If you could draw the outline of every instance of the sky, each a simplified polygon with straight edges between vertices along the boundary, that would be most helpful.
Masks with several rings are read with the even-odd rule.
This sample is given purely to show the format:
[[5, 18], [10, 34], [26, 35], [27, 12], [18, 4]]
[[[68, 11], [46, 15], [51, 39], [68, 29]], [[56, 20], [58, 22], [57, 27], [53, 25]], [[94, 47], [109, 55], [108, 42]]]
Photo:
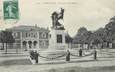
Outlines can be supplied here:
[[[77, 30], [81, 27], [85, 27], [89, 30], [93, 30], [92, 31], [96, 30], [101, 27], [103, 27], [108, 23], [110, 18], [114, 16], [115, 16], [115, 8], [114, 3], [115, 5], [115, 0], [70, 0], [72, 1], [68, 0], [18, 0], [19, 2], [19, 7], [20, 19], [16, 22], [18, 23], [13, 23], [7, 22], [2, 19], [0, 21], [0, 30], [11, 27], [15, 26], [24, 25], [30, 25], [34, 26], [36, 24], [40, 27], [51, 28], [52, 24], [51, 16], [52, 12], [61, 10], [60, 9], [60, 8], [64, 8], [65, 10], [64, 15], [64, 19], [63, 24], [66, 30], [64, 31], [68, 31], [68, 33], [72, 36], [74, 36], [77, 32]], [[0, 11], [1, 11], [0, 15], [3, 15], [2, 9], [3, 11], [2, 3], [3, 5], [3, 0], [0, 0]]]

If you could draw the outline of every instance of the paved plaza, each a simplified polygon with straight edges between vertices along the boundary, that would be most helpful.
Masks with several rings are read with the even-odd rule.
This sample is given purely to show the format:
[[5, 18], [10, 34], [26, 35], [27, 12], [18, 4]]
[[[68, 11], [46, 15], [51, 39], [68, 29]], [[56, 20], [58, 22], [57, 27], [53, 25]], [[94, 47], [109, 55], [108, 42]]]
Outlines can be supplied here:
[[[3, 50], [2, 52], [1, 50], [0, 59], [0, 71], [3, 72], [81, 72], [79, 71], [84, 72], [106, 72], [110, 71], [108, 72], [113, 72], [115, 71], [114, 66], [115, 68], [115, 49], [101, 49], [103, 50], [98, 50], [98, 57], [96, 61], [95, 59], [94, 61], [93, 56], [91, 56], [75, 59], [71, 59], [71, 61], [69, 62], [67, 62], [64, 60], [53, 61], [53, 62], [40, 63], [33, 65], [30, 60], [29, 56], [27, 52], [23, 53], [25, 52], [21, 53], [19, 52], [18, 54], [14, 52], [15, 53], [9, 52], [8, 54], [4, 54]], [[85, 52], [89, 52], [91, 51], [87, 51]]]

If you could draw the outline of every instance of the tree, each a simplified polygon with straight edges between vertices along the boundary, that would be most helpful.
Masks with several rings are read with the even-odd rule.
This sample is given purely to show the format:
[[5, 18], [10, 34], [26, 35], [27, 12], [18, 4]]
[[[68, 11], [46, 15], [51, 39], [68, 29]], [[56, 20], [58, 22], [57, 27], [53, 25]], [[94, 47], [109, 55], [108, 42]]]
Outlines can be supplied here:
[[111, 35], [115, 34], [115, 16], [111, 18], [109, 22], [105, 27], [106, 31], [108, 36], [113, 36]]
[[106, 38], [107, 44], [112, 43], [114, 39], [115, 31], [115, 16], [111, 18], [109, 22], [105, 27], [106, 31], [106, 36], [107, 34]]
[[2, 42], [2, 30], [0, 33], [0, 43], [2, 43], [2, 48], [0, 49], [4, 50], [4, 42]]
[[110, 33], [114, 34], [115, 32], [115, 16], [111, 18], [109, 22], [105, 27], [106, 31], [107, 29], [108, 34], [112, 34]]
[[87, 33], [87, 29], [84, 27], [80, 27], [82, 28], [79, 28], [77, 33], [74, 37], [73, 39], [73, 43], [78, 43], [83, 44], [84, 42], [85, 36], [83, 36]]
[[1, 34], [1, 42], [6, 44], [5, 54], [6, 52], [7, 54], [7, 44], [10, 43], [8, 44], [16, 42], [15, 41], [15, 40], [12, 35], [12, 32], [5, 30], [6, 31], [2, 31]]
[[89, 31], [84, 27], [79, 28], [77, 33], [73, 39], [73, 43], [80, 44], [91, 44], [96, 46], [97, 45], [101, 44], [103, 48], [105, 42], [106, 46], [104, 47], [109, 47], [109, 45], [111, 42], [112, 44], [115, 39], [115, 16], [113, 17], [112, 17], [108, 23], [109, 24], [106, 24], [104, 28], [100, 28], [97, 30], [93, 32]]
[[75, 37], [73, 39], [73, 43], [80, 44], [81, 44], [82, 48], [84, 44], [86, 45], [87, 44], [89, 48], [90, 39], [89, 41], [91, 34], [92, 36], [92, 32], [87, 30], [85, 27], [80, 27], [82, 28], [79, 28], [77, 33]]
[[105, 41], [106, 33], [104, 28], [100, 28], [94, 32], [94, 44], [99, 44], [104, 42]]

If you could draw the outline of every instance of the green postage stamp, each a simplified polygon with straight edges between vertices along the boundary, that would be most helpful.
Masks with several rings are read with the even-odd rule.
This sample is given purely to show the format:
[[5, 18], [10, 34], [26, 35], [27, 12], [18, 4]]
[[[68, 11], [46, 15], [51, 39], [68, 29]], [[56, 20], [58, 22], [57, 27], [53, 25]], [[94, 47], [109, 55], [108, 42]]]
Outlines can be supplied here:
[[4, 20], [9, 19], [19, 19], [19, 14], [18, 1], [17, 0], [13, 0], [11, 1], [4, 1], [3, 4], [3, 8], [4, 16]]

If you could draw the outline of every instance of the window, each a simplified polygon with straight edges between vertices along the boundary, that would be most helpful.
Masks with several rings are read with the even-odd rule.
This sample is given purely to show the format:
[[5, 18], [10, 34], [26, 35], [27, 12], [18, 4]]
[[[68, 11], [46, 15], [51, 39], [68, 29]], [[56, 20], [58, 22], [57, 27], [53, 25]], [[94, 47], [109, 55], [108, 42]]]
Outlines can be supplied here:
[[15, 38], [19, 37], [17, 36], [18, 32], [15, 32], [12, 34], [14, 38]]
[[39, 46], [42, 46], [42, 41], [40, 39], [39, 44]]
[[57, 43], [62, 43], [62, 35], [57, 35]]
[[28, 36], [30, 37], [31, 36], [30, 32]]
[[20, 32], [17, 32], [17, 36], [16, 34], [17, 38], [20, 38]]
[[42, 33], [42, 38], [45, 39], [46, 39], [46, 33], [44, 33], [46, 32]]
[[22, 33], [22, 37], [25, 37], [25, 33], [23, 31]]
[[16, 37], [16, 33], [13, 33], [13, 36]]
[[39, 32], [39, 37], [41, 40], [42, 36], [42, 32]]
[[28, 33], [26, 33], [26, 37], [28, 37]]
[[51, 34], [49, 36], [51, 39]]
[[37, 31], [34, 36], [35, 37], [37, 37]]
[[42, 38], [46, 38], [46, 36], [44, 32], [42, 35]]
[[48, 33], [46, 33], [46, 38], [48, 38]]
[[31, 37], [33, 37], [33, 33], [31, 33]]
[[48, 46], [49, 45], [49, 41], [45, 41], [45, 45]]

